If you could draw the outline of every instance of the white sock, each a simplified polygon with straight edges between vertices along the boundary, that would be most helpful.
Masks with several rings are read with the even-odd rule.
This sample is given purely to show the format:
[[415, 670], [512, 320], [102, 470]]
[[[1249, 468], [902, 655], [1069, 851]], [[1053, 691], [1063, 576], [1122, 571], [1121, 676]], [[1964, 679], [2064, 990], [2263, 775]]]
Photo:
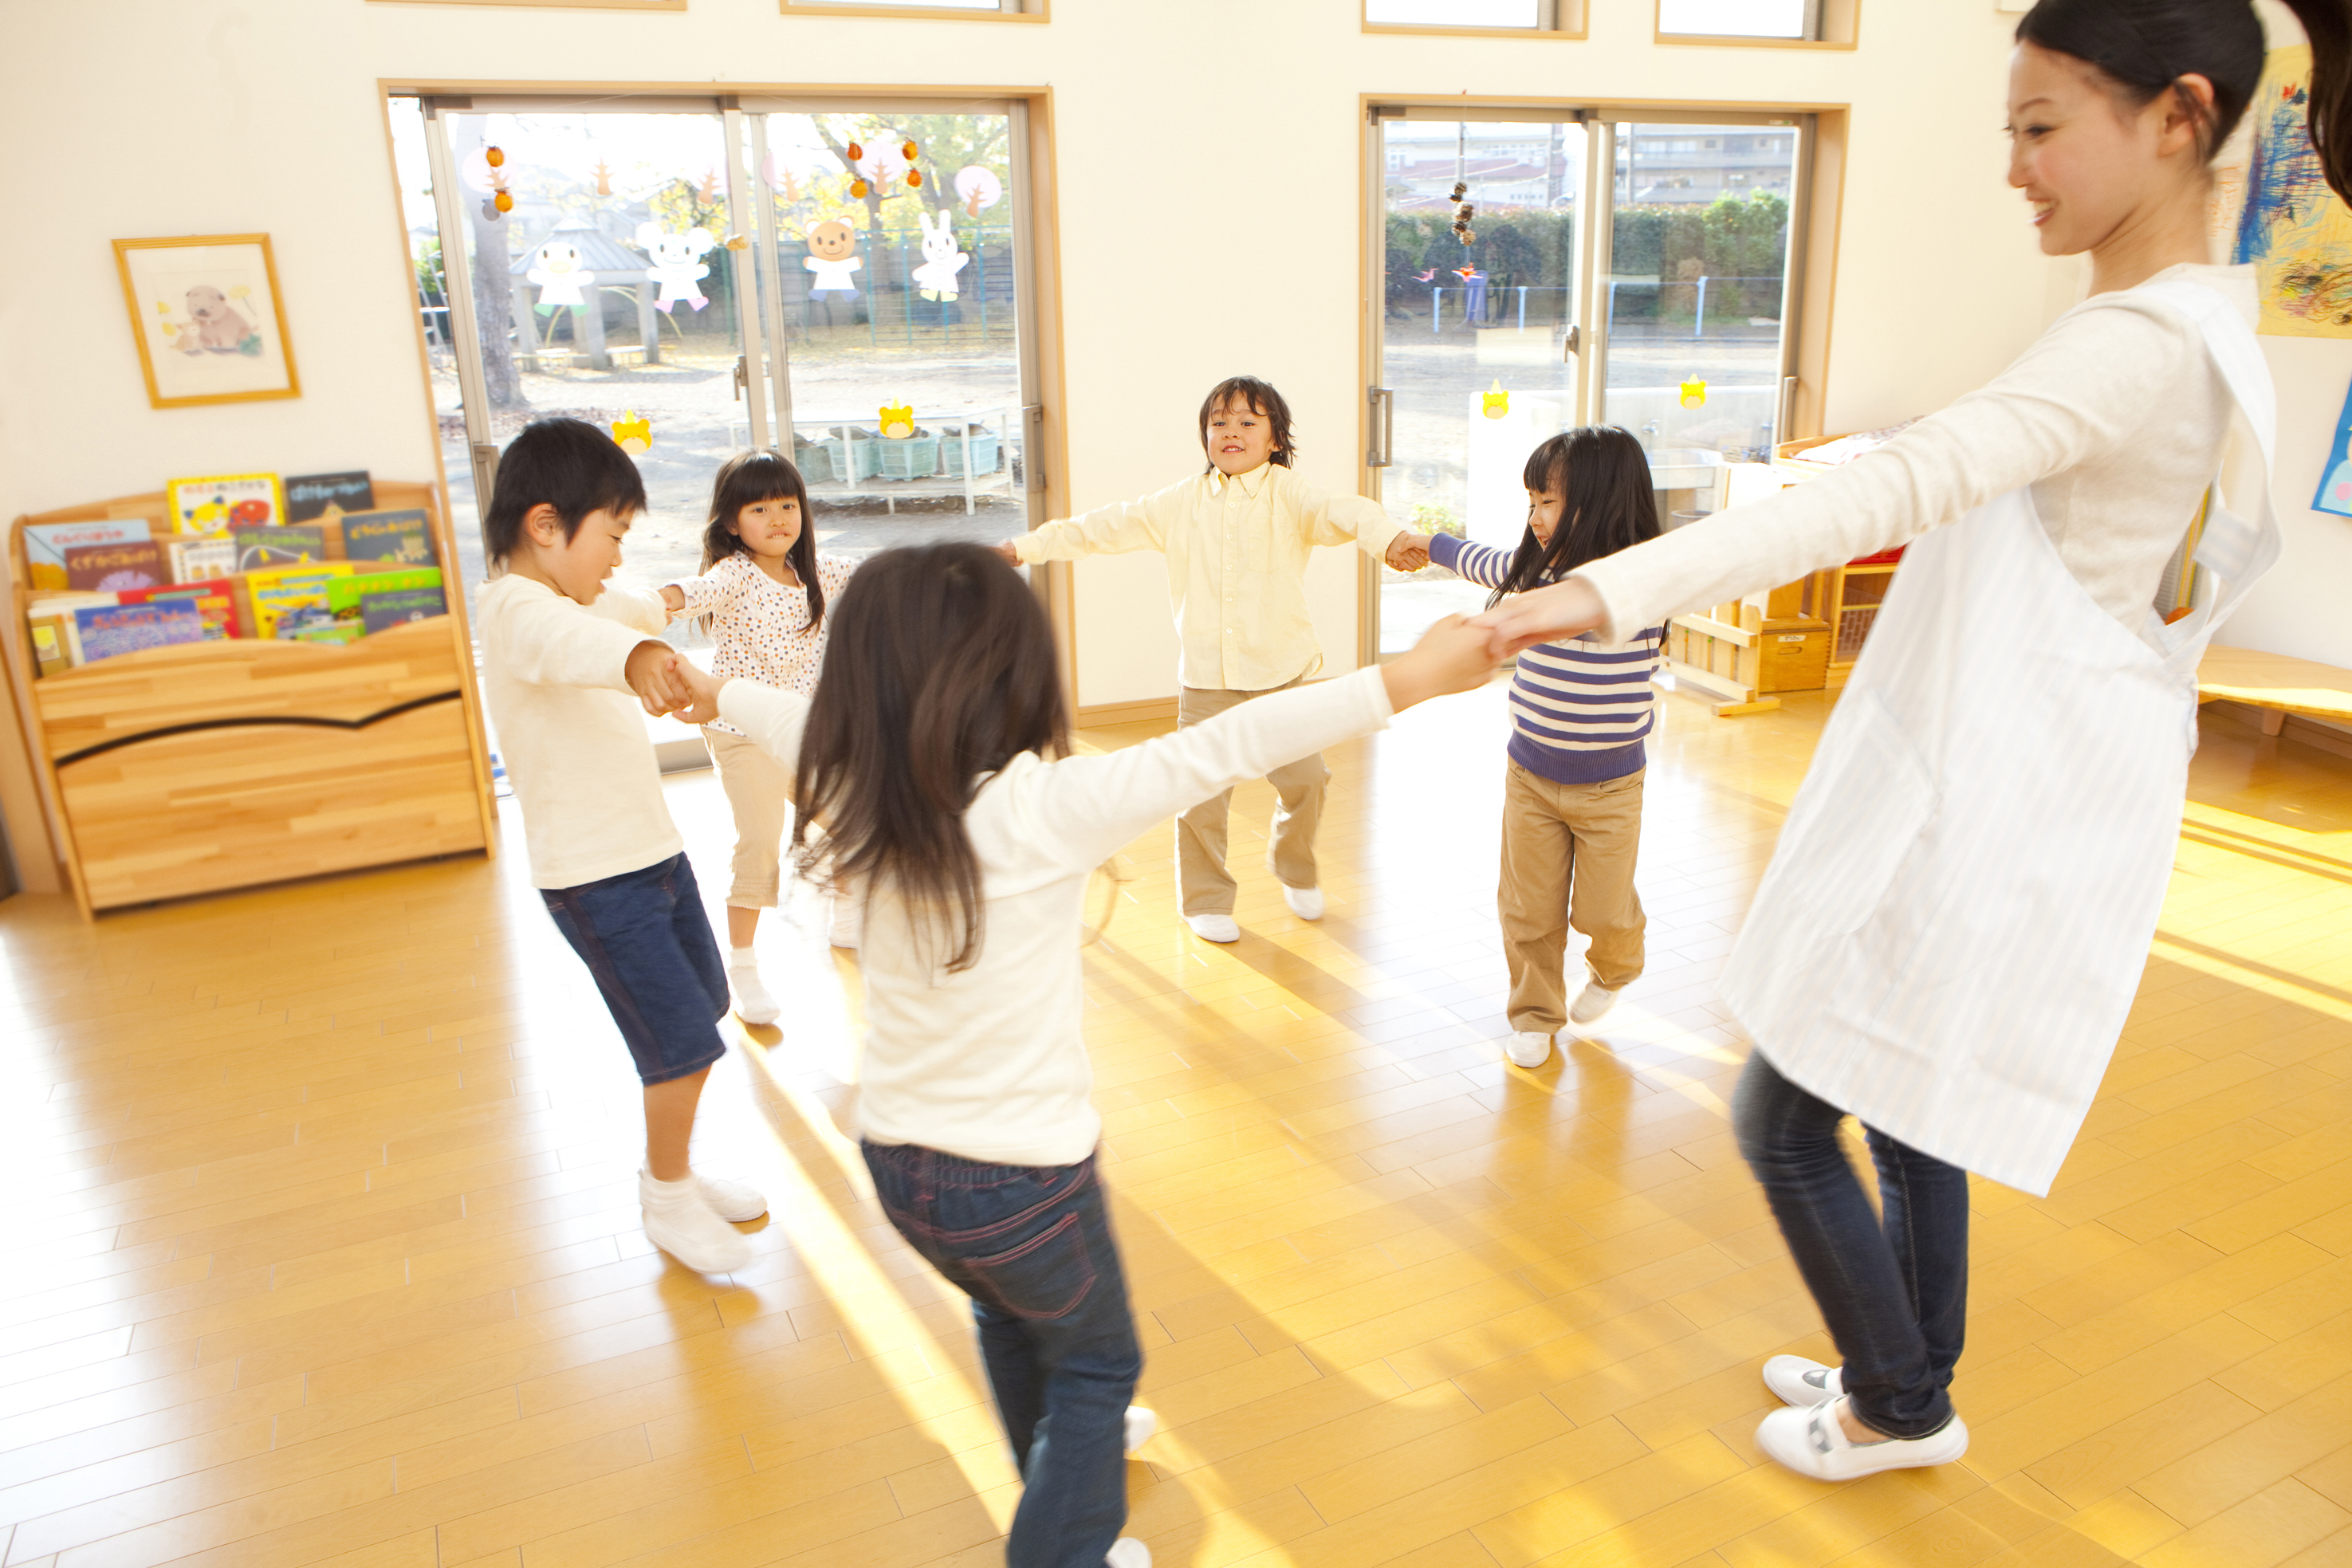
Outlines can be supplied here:
[[648, 1171], [642, 1174], [643, 1197], [660, 1207], [670, 1207], [698, 1196], [696, 1179], [692, 1174], [675, 1182], [665, 1182], [652, 1177]]
[[758, 967], [755, 946], [730, 946], [728, 960], [729, 967]]

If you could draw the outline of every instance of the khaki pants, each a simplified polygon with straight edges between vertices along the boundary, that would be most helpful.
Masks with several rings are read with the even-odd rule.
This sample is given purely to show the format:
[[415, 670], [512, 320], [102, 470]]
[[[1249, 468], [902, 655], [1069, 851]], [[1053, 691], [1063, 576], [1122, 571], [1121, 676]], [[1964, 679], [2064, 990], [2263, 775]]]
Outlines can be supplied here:
[[760, 909], [777, 906], [780, 889], [781, 840], [791, 812], [791, 773], [747, 737], [706, 727], [704, 733], [734, 819], [738, 837], [732, 862], [732, 882], [726, 902], [730, 907]]
[[1571, 925], [1591, 939], [1586, 961], [1594, 982], [1614, 992], [1643, 972], [1645, 917], [1634, 884], [1645, 772], [1592, 784], [1550, 782], [1513, 762], [1507, 765], [1497, 906], [1511, 984], [1507, 1013], [1514, 1030], [1551, 1034], [1567, 1024], [1564, 960], [1567, 929]]
[[[1277, 792], [1278, 803], [1272, 824], [1269, 866], [1277, 879], [1289, 887], [1310, 888], [1318, 885], [1314, 844], [1329, 775], [1318, 751], [1283, 766], [1265, 776]], [[1237, 885], [1226, 867], [1227, 823], [1231, 789], [1182, 813], [1176, 825], [1176, 860], [1184, 915], [1234, 913]], [[1180, 728], [1202, 722], [1267, 692], [1188, 688], [1181, 689], [1178, 719]], [[1299, 684], [1296, 681], [1272, 690], [1286, 690]]]

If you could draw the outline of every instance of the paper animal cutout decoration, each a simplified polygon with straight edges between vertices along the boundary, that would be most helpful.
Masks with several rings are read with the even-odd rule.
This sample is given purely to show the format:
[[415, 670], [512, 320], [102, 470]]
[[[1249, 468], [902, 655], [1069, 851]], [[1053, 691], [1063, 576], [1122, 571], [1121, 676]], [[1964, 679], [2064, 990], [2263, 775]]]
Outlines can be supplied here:
[[158, 300], [158, 310], [165, 316], [161, 328], [175, 350], [191, 356], [239, 353], [257, 358], [263, 347], [258, 333], [240, 308], [250, 298], [247, 287], [236, 284], [226, 293], [213, 285], [200, 284], [186, 290], [184, 304], [185, 322], [173, 323], [170, 304]]
[[671, 233], [650, 222], [641, 225], [635, 235], [637, 242], [652, 257], [646, 275], [660, 286], [656, 308], [668, 314], [676, 303], [685, 302], [698, 313], [709, 302], [698, 287], [698, 280], [709, 275], [709, 267], [698, 259], [713, 248], [717, 242], [709, 233], [698, 225], [680, 235]]
[[1704, 379], [1695, 376], [1680, 383], [1679, 400], [1682, 406], [1687, 409], [1696, 409], [1704, 406], [1706, 401], [1707, 384]]
[[909, 438], [914, 433], [914, 419], [911, 405], [883, 405], [878, 411], [880, 434], [887, 438], [897, 440]]
[[622, 417], [612, 423], [614, 440], [624, 452], [636, 456], [649, 450], [651, 443], [649, 418], [638, 414], [632, 410], [625, 412]]
[[846, 300], [855, 300], [859, 294], [851, 275], [863, 267], [856, 254], [856, 235], [850, 224], [838, 220], [829, 220], [812, 225], [804, 235], [809, 252], [803, 267], [815, 275], [808, 297], [816, 300], [835, 293]]
[[1482, 394], [1482, 414], [1488, 419], [1500, 419], [1506, 417], [1509, 411], [1509, 392], [1503, 388], [1497, 379], [1493, 383], [1489, 391]]
[[982, 212], [996, 204], [1003, 197], [1003, 184], [992, 172], [982, 166], [972, 165], [961, 170], [954, 178], [953, 187], [968, 216], [977, 218]]
[[541, 288], [537, 303], [540, 308], [581, 307], [586, 303], [582, 291], [584, 286], [593, 285], [595, 274], [583, 267], [583, 257], [576, 246], [559, 241], [548, 241], [533, 251], [531, 267], [526, 274], [527, 279]]
[[913, 278], [923, 298], [939, 301], [954, 300], [959, 295], [958, 275], [970, 258], [959, 249], [951, 227], [951, 214], [944, 211], [938, 214], [936, 229], [930, 214], [918, 214], [923, 229], [922, 247], [925, 262], [913, 269]]

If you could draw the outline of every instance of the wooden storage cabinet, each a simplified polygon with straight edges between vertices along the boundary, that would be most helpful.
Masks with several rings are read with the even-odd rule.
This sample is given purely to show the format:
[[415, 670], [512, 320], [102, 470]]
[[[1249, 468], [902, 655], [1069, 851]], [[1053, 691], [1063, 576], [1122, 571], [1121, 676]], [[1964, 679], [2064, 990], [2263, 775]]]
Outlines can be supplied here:
[[379, 506], [428, 510], [444, 567], [451, 614], [400, 626], [341, 645], [244, 639], [144, 650], [32, 680], [22, 530], [26, 525], [163, 515], [160, 494], [18, 519], [12, 541], [16, 619], [10, 660], [68, 880], [84, 912], [494, 847], [495, 815], [462, 599], [447, 565], [457, 558], [432, 488], [378, 482]]

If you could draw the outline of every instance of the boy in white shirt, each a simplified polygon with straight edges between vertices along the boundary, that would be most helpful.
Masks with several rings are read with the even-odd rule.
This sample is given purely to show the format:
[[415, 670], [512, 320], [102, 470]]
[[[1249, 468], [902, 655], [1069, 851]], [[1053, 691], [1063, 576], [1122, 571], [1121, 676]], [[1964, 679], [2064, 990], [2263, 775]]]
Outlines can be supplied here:
[[697, 1103], [709, 1068], [726, 1051], [716, 1022], [730, 1008], [725, 968], [681, 841], [663, 798], [656, 761], [639, 711], [667, 713], [692, 695], [669, 672], [670, 646], [655, 637], [669, 618], [658, 595], [604, 586], [646, 493], [632, 460], [599, 429], [578, 420], [551, 419], [530, 424], [504, 453], [483, 529], [494, 575], [477, 597], [486, 698], [523, 818], [532, 878], [562, 933], [588, 967], [630, 1050], [643, 1083], [647, 1149], [639, 1184], [646, 1231], [656, 1245], [700, 1272], [729, 1272], [750, 1262], [750, 1242], [729, 1226], [765, 1213], [765, 1198], [741, 1183], [696, 1176], [688, 1160]]
[[[1181, 647], [1178, 727], [1190, 727], [1251, 699], [1299, 685], [1320, 670], [1322, 660], [1305, 598], [1304, 571], [1311, 548], [1351, 543], [1402, 571], [1427, 565], [1426, 545], [1389, 518], [1378, 502], [1313, 487], [1294, 473], [1290, 412], [1277, 391], [1258, 378], [1234, 376], [1213, 387], [1199, 413], [1200, 435], [1209, 464], [1204, 472], [1151, 495], [1046, 524], [996, 547], [1014, 565], [1145, 549], [1164, 551]], [[1308, 752], [1265, 775], [1278, 794], [1268, 859], [1290, 911], [1303, 920], [1318, 920], [1326, 908], [1313, 849], [1329, 775], [1318, 752]], [[1216, 943], [1236, 942], [1235, 883], [1225, 864], [1230, 789], [1186, 810], [1176, 823], [1176, 857], [1184, 918], [1195, 935]]]

